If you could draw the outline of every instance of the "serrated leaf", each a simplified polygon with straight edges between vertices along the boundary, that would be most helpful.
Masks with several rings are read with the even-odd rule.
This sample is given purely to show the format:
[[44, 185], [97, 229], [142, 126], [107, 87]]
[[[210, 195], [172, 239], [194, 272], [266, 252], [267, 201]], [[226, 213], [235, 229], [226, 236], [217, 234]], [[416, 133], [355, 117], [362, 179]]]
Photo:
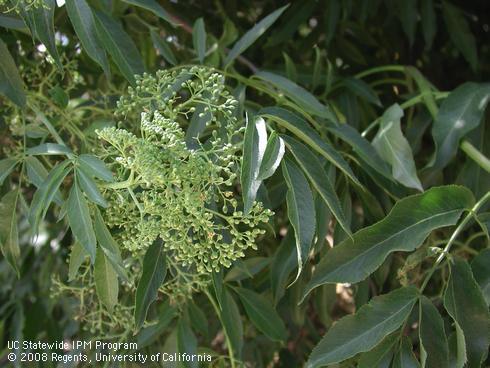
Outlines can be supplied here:
[[408, 317], [418, 297], [418, 290], [413, 287], [404, 287], [393, 291], [387, 294], [373, 298], [368, 304], [361, 307], [357, 313], [343, 318], [333, 325], [312, 352], [306, 364], [307, 368], [319, 367], [343, 361], [361, 352], [369, 351], [379, 343], [385, 337], [399, 328]]
[[69, 18], [85, 52], [95, 61], [101, 66], [107, 76], [109, 75], [109, 66], [106, 54], [103, 48], [97, 32], [94, 16], [90, 7], [85, 0], [66, 0], [65, 5]]
[[17, 164], [19, 162], [15, 159], [11, 158], [7, 158], [0, 160], [0, 186], [2, 185], [4, 181], [13, 170]]
[[247, 214], [252, 207], [261, 182], [258, 177], [260, 167], [267, 143], [267, 133], [265, 123], [263, 119], [259, 117], [252, 120], [248, 120], [245, 135], [243, 147], [243, 155], [242, 160], [240, 180], [242, 188], [242, 193], [244, 205], [244, 213]]
[[52, 143], [44, 143], [37, 146], [30, 148], [26, 151], [27, 154], [32, 155], [71, 155], [72, 151], [65, 145], [58, 144]]
[[192, 34], [194, 50], [195, 50], [201, 65], [204, 61], [206, 50], [206, 33], [205, 26], [203, 18], [200, 18], [195, 21]]
[[138, 333], [136, 337], [136, 342], [138, 343], [138, 347], [142, 348], [148, 346], [158, 338], [165, 330], [169, 324], [177, 315], [177, 310], [174, 306], [170, 305], [168, 300], [162, 304], [158, 318], [158, 322], [157, 323], [141, 329]]
[[142, 59], [137, 47], [118, 21], [101, 11], [95, 11], [96, 27], [101, 43], [112, 58], [125, 78], [133, 85], [136, 83], [135, 78], [136, 74], [142, 74], [145, 70]]
[[446, 24], [448, 32], [452, 41], [458, 50], [462, 53], [464, 57], [471, 66], [473, 70], [477, 70], [478, 62], [477, 47], [475, 38], [471, 31], [468, 23], [462, 11], [447, 1], [442, 1], [442, 7], [444, 20]]
[[284, 142], [282, 138], [278, 136], [275, 130], [270, 136], [268, 140], [260, 167], [258, 175], [258, 180], [264, 180], [268, 178], [273, 175], [280, 163], [283, 157], [285, 151], [284, 146]]
[[159, 5], [157, 1], [153, 0], [122, 0], [125, 2], [145, 9], [150, 11], [162, 19], [166, 21], [171, 25], [175, 25], [175, 23], [172, 17], [164, 8]]
[[387, 164], [383, 161], [369, 141], [362, 136], [357, 130], [347, 124], [328, 124], [326, 129], [350, 145], [352, 148], [363, 160], [365, 162], [379, 173], [389, 179], [394, 180], [390, 172]]
[[66, 176], [71, 170], [71, 168], [67, 166], [71, 163], [67, 160], [57, 165], [51, 170], [46, 178], [36, 192], [35, 192], [32, 200], [28, 218], [33, 230], [33, 233], [37, 233], [39, 223], [43, 220], [51, 202], [55, 196], [59, 193], [58, 189]]
[[89, 175], [85, 173], [81, 166], [76, 172], [76, 176], [81, 189], [85, 194], [92, 202], [101, 206], [105, 208], [108, 206], [107, 202], [102, 195], [98, 189], [97, 185], [94, 181]]
[[339, 223], [348, 235], [351, 235], [350, 227], [344, 214], [338, 197], [332, 184], [329, 179], [327, 174], [318, 159], [306, 146], [290, 137], [284, 136], [287, 145], [299, 165], [310, 181], [312, 185], [317, 191]]
[[179, 63], [178, 62], [166, 40], [165, 40], [158, 34], [153, 30], [150, 30], [150, 33], [151, 37], [154, 47], [158, 50], [160, 54], [169, 64], [173, 65], [177, 65]]
[[469, 368], [476, 368], [481, 366], [488, 353], [490, 341], [490, 314], [480, 289], [474, 278], [469, 265], [465, 260], [456, 259], [451, 266], [451, 274], [444, 295], [444, 306], [449, 314], [462, 330], [464, 337]]
[[475, 280], [479, 285], [483, 295], [486, 301], [487, 305], [490, 305], [490, 249], [487, 248], [483, 250], [475, 257], [471, 263], [472, 272], [474, 276]]
[[313, 198], [308, 182], [306, 178], [301, 171], [293, 161], [286, 157], [283, 161], [281, 167], [288, 189], [286, 198], [288, 217], [293, 228], [296, 242], [297, 260], [298, 270], [295, 282], [301, 273], [304, 265], [307, 260], [315, 233], [315, 223], [316, 225], [315, 208]]
[[26, 96], [24, 90], [23, 82], [20, 76], [14, 61], [5, 43], [0, 38], [0, 94], [3, 94], [20, 107], [24, 107], [26, 103]]
[[424, 193], [407, 197], [397, 202], [387, 216], [382, 220], [355, 233], [352, 239], [348, 238], [328, 252], [328, 256], [322, 258], [317, 266], [309, 283], [306, 288], [305, 296], [314, 288], [325, 283], [355, 283], [364, 279], [378, 268], [391, 253], [397, 251], [412, 251], [422, 244], [431, 231], [446, 226], [455, 225], [463, 211], [472, 207], [474, 200], [472, 193], [467, 188], [456, 186], [442, 186], [432, 188]]
[[98, 247], [94, 267], [94, 277], [95, 285], [98, 297], [102, 304], [111, 312], [113, 311], [115, 305], [117, 304], [119, 287], [117, 275], [101, 248]]
[[56, 47], [55, 39], [54, 20], [53, 22], [56, 5], [55, 0], [44, 0], [42, 6], [34, 6], [27, 9], [28, 10], [21, 9], [21, 15], [29, 26], [32, 36], [38, 39], [40, 42], [44, 44], [49, 53], [53, 58], [57, 66], [62, 70], [62, 66], [57, 48]]
[[349, 166], [348, 164], [338, 152], [329, 144], [318, 135], [313, 128], [310, 127], [306, 121], [299, 116], [285, 109], [276, 107], [267, 107], [260, 110], [258, 114], [273, 120], [290, 131], [307, 144], [336, 166], [350, 178], [356, 184], [361, 185]]
[[[181, 354], [185, 353], [191, 355], [189, 356], [194, 356], [198, 353], [197, 348], [197, 339], [192, 330], [188, 322], [185, 318], [181, 318], [178, 323], [177, 328], [177, 333], [178, 349]], [[192, 359], [192, 360], [184, 362], [183, 366], [186, 367], [198, 368], [199, 366], [197, 359]]]
[[395, 333], [387, 336], [377, 345], [371, 350], [361, 354], [358, 363], [358, 368], [363, 368], [382, 367], [387, 360], [388, 362], [388, 366], [391, 361], [393, 356], [393, 349], [394, 345], [398, 342], [399, 338], [398, 334]]
[[289, 5], [286, 5], [276, 10], [262, 19], [241, 37], [234, 45], [230, 51], [225, 59], [223, 64], [227, 66], [237, 57], [242, 53], [258, 39], [279, 17]]
[[342, 80], [342, 84], [353, 93], [364, 100], [377, 106], [382, 106], [381, 102], [378, 96], [374, 90], [365, 82], [363, 80], [351, 77], [347, 77]]
[[[42, 164], [36, 157], [32, 156], [26, 156], [25, 159], [27, 175], [30, 182], [38, 188], [40, 188], [43, 183], [48, 175], [48, 172]], [[53, 199], [57, 205], [62, 205], [63, 201], [61, 194], [58, 189], [55, 194]]]
[[242, 260], [237, 260], [234, 265], [227, 273], [224, 279], [225, 282], [238, 281], [253, 277], [255, 275], [265, 268], [266, 266], [270, 264], [271, 259], [267, 257], [253, 257]]
[[139, 329], [144, 323], [148, 309], [152, 302], [156, 299], [159, 287], [161, 286], [165, 278], [167, 270], [166, 254], [165, 256], [163, 245], [161, 241], [154, 241], [147, 250], [143, 262], [143, 271], [137, 287], [136, 294], [135, 309], [134, 316], [136, 329]]
[[16, 273], [19, 278], [20, 272], [20, 255], [19, 238], [17, 224], [17, 204], [19, 193], [19, 189], [11, 191], [2, 197], [0, 201], [0, 212], [3, 216], [0, 216], [0, 248], [3, 255], [8, 263]]
[[328, 119], [335, 123], [336, 119], [332, 112], [324, 105], [318, 101], [318, 99], [302, 87], [282, 76], [272, 73], [264, 71], [260, 71], [255, 74], [255, 76], [271, 84], [285, 94], [289, 98], [305, 109], [309, 113]]
[[285, 290], [288, 283], [289, 276], [296, 266], [298, 262], [297, 259], [297, 251], [295, 251], [296, 243], [293, 228], [290, 226], [285, 237], [282, 239], [281, 243], [274, 256], [271, 266], [270, 276], [271, 278], [271, 285], [274, 301], [274, 305], [277, 305], [278, 301], [284, 296]]
[[420, 368], [420, 364], [416, 359], [413, 353], [412, 349], [412, 345], [408, 337], [404, 336], [400, 347], [398, 351], [393, 360], [392, 368]]
[[408, 142], [402, 132], [400, 122], [403, 115], [403, 111], [397, 103], [386, 110], [381, 119], [379, 130], [372, 143], [379, 155], [387, 162], [391, 165], [393, 177], [402, 184], [408, 187], [423, 191], [422, 186], [418, 177], [411, 148]]
[[127, 281], [128, 277], [126, 271], [124, 267], [119, 248], [117, 244], [113, 238], [109, 230], [105, 224], [100, 212], [96, 207], [95, 212], [95, 219], [94, 224], [95, 230], [95, 234], [100, 247], [116, 272], [122, 279]]
[[449, 96], [443, 101], [433, 125], [432, 129], [432, 133], [436, 146], [436, 151], [433, 159], [430, 165], [435, 169], [441, 169], [447, 165], [455, 155], [459, 146], [460, 140], [469, 132], [477, 127], [481, 122], [487, 104], [490, 98], [490, 83], [480, 84], [468, 82], [461, 85], [451, 92]]
[[73, 246], [71, 247], [71, 251], [69, 260], [68, 281], [72, 281], [76, 278], [78, 271], [80, 267], [83, 263], [85, 259], [89, 255], [79, 242], [75, 242]]
[[433, 368], [449, 368], [449, 351], [447, 339], [444, 329], [444, 323], [442, 318], [438, 311], [429, 299], [422, 295], [419, 302], [419, 330], [421, 357], [422, 367]]
[[96, 256], [96, 239], [90, 214], [87, 202], [79, 188], [77, 182], [75, 181], [71, 188], [67, 204], [67, 213], [69, 225], [76, 240], [83, 246], [90, 256], [92, 264], [94, 263]]
[[238, 294], [248, 316], [257, 329], [258, 329], [272, 340], [279, 341], [285, 341], [287, 337], [287, 331], [285, 326], [279, 315], [277, 313], [272, 307], [270, 302], [263, 296], [251, 290], [239, 287], [233, 288], [233, 290]]
[[224, 329], [225, 329], [230, 340], [231, 348], [234, 354], [234, 357], [238, 358], [241, 356], [243, 345], [243, 325], [238, 307], [230, 292], [225, 288], [223, 288], [221, 298], [221, 317]]
[[106, 166], [103, 161], [92, 155], [87, 154], [83, 154], [78, 157], [78, 161], [85, 171], [95, 177], [108, 182], [114, 181], [112, 172], [108, 170]]

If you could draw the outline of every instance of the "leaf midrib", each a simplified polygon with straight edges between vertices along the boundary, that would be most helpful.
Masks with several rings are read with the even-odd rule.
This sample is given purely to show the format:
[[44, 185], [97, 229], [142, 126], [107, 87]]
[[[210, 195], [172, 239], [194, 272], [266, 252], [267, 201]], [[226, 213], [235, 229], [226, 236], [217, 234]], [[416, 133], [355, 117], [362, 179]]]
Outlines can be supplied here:
[[438, 214], [424, 219], [406, 227], [399, 231], [393, 234], [384, 240], [367, 249], [367, 250], [360, 253], [355, 257], [351, 259], [347, 262], [340, 265], [336, 270], [328, 273], [330, 274], [337, 273], [344, 268], [349, 265], [353, 262], [357, 261], [358, 258], [368, 253], [372, 250], [376, 249], [380, 246], [391, 240], [393, 238], [406, 231], [410, 230], [410, 229], [430, 220], [443, 216], [461, 211], [465, 209], [456, 209]]
[[[404, 310], [415, 302], [415, 297], [409, 301], [409, 302], [399, 309], [393, 314], [386, 319], [385, 319], [380, 323], [374, 326], [373, 328], [366, 330], [352, 339], [346, 343], [341, 345], [334, 349], [329, 351], [326, 355], [327, 357], [331, 355], [340, 349], [344, 348], [352, 344], [357, 345], [356, 343], [359, 339], [363, 339], [365, 335], [370, 334], [374, 330], [386, 324], [393, 319], [402, 313]], [[326, 363], [329, 364], [338, 362], [340, 361], [334, 361]], [[393, 330], [388, 332], [387, 334], [391, 333], [392, 331], [396, 330], [397, 326]], [[368, 350], [358, 351], [361, 352]]]

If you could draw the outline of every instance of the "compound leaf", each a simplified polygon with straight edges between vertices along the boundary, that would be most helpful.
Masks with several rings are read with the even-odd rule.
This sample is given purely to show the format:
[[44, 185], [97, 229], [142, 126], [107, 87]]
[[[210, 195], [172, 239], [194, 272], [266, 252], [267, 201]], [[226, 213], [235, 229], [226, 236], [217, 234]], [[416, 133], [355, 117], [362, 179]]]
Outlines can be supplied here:
[[347, 282], [352, 283], [362, 281], [379, 267], [390, 253], [397, 251], [412, 251], [422, 244], [431, 231], [441, 227], [453, 225], [457, 222], [462, 212], [471, 207], [474, 201], [473, 195], [468, 189], [458, 186], [444, 186], [432, 188], [424, 193], [407, 197], [397, 202], [389, 214], [382, 220], [353, 234], [353, 238], [348, 238], [330, 250], [327, 256], [322, 258], [317, 266], [309, 283], [306, 288], [305, 296], [314, 288], [325, 283]]
[[373, 298], [367, 305], [362, 306], [356, 314], [344, 317], [332, 326], [313, 350], [306, 364], [306, 368], [315, 368], [343, 361], [361, 352], [369, 351], [384, 339], [388, 335], [398, 329], [408, 317], [418, 297], [418, 290], [413, 287], [404, 287], [393, 291], [387, 294]]
[[143, 262], [143, 271], [137, 287], [136, 293], [135, 310], [134, 314], [136, 329], [139, 329], [145, 321], [148, 309], [151, 303], [156, 299], [159, 287], [161, 286], [165, 278], [167, 271], [167, 263], [162, 242], [158, 241], [154, 241], [147, 250]]

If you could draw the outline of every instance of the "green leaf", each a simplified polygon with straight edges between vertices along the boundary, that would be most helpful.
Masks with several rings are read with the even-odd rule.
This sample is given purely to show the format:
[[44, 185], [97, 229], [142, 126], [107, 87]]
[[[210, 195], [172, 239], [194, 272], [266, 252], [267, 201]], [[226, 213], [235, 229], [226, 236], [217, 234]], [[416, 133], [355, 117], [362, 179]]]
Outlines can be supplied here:
[[55, 40], [54, 19], [54, 14], [56, 6], [55, 0], [44, 0], [42, 6], [33, 6], [26, 10], [21, 9], [21, 15], [28, 25], [30, 29], [32, 36], [38, 39], [42, 43], [43, 43], [59, 68], [62, 69], [62, 65], [60, 59], [56, 46]]
[[59, 191], [58, 189], [66, 176], [71, 171], [71, 167], [67, 167], [70, 163], [70, 161], [66, 160], [57, 165], [51, 170], [46, 178], [38, 189], [34, 194], [29, 213], [28, 218], [34, 233], [37, 233], [39, 223], [43, 220], [51, 202]]
[[[32, 156], [26, 156], [25, 159], [27, 175], [30, 182], [38, 188], [40, 188], [43, 183], [48, 175], [48, 172], [42, 164], [36, 157]], [[61, 206], [63, 204], [63, 200], [60, 192], [57, 190], [53, 199], [57, 204]]]
[[75, 242], [71, 248], [71, 252], [69, 262], [68, 281], [72, 281], [76, 278], [78, 271], [80, 267], [83, 263], [88, 254], [79, 242]]
[[122, 279], [127, 281], [128, 277], [126, 271], [124, 267], [119, 248], [117, 244], [113, 238], [109, 230], [105, 224], [100, 212], [96, 207], [95, 212], [95, 234], [100, 247], [116, 272]]
[[481, 366], [487, 355], [490, 342], [490, 314], [481, 291], [473, 276], [471, 269], [467, 262], [463, 260], [457, 259], [451, 266], [451, 274], [444, 295], [444, 306], [449, 314], [461, 329], [464, 335], [469, 368], [476, 368]]
[[424, 47], [428, 50], [432, 48], [433, 41], [435, 37], [437, 30], [437, 24], [436, 15], [434, 7], [433, 0], [421, 0], [421, 7], [420, 5], [422, 28], [423, 34], [426, 46]]
[[463, 211], [472, 207], [474, 200], [472, 193], [467, 188], [456, 186], [433, 187], [424, 193], [407, 197], [397, 202], [387, 216], [382, 220], [355, 233], [352, 239], [348, 238], [330, 250], [327, 256], [322, 258], [316, 268], [311, 280], [306, 288], [305, 296], [314, 288], [325, 283], [355, 283], [363, 280], [381, 266], [388, 255], [396, 251], [412, 251], [422, 244], [431, 231], [446, 226], [455, 225]]
[[[69, 102], [69, 96], [67, 92], [61, 87], [57, 85], [52, 88], [48, 92], [51, 97], [56, 104], [63, 109], [66, 108]], [[41, 130], [41, 134], [44, 133]]]
[[187, 312], [189, 316], [190, 323], [193, 328], [204, 336], [204, 337], [209, 338], [208, 324], [208, 320], [206, 315], [198, 305], [192, 301], [187, 301]]
[[254, 275], [258, 273], [268, 265], [270, 264], [271, 259], [267, 257], [253, 257], [242, 260], [237, 260], [234, 265], [226, 275], [224, 279], [225, 282], [237, 281], [241, 281], [245, 279], [253, 277]]
[[275, 306], [278, 302], [284, 295], [290, 273], [293, 271], [297, 264], [297, 251], [295, 251], [296, 244], [295, 240], [294, 231], [290, 226], [285, 237], [282, 239], [281, 243], [274, 256], [271, 266], [270, 274], [271, 280], [271, 287]]
[[457, 7], [446, 1], [442, 1], [442, 7], [444, 20], [446, 24], [448, 32], [452, 41], [456, 47], [463, 55], [474, 71], [477, 69], [478, 63], [477, 47], [475, 38], [472, 33], [463, 13]]
[[270, 136], [268, 140], [260, 167], [258, 175], [258, 180], [264, 180], [268, 178], [273, 175], [277, 168], [279, 166], [284, 154], [284, 142], [282, 138], [278, 136], [275, 130]]
[[393, 348], [396, 342], [398, 342], [399, 338], [398, 334], [395, 333], [387, 336], [375, 347], [371, 350], [361, 354], [358, 364], [358, 368], [363, 368], [382, 367], [386, 361], [391, 362], [393, 355]]
[[402, 184], [408, 187], [423, 191], [422, 186], [418, 177], [411, 148], [408, 142], [402, 132], [400, 122], [403, 115], [403, 111], [398, 104], [394, 104], [384, 112], [381, 118], [380, 126], [379, 130], [372, 143], [379, 155], [392, 166], [392, 174], [395, 179]]
[[20, 107], [24, 107], [26, 103], [26, 96], [24, 91], [23, 82], [20, 76], [14, 61], [5, 43], [0, 38], [0, 94], [3, 94]]
[[200, 147], [198, 142], [199, 136], [205, 129], [208, 122], [212, 120], [212, 115], [210, 111], [203, 111], [207, 106], [203, 104], [199, 104], [192, 115], [189, 125], [186, 131], [185, 139], [187, 147], [191, 149], [196, 149]]
[[342, 84], [347, 88], [354, 94], [368, 102], [380, 107], [382, 106], [381, 102], [378, 96], [374, 90], [365, 82], [363, 80], [351, 77], [347, 77], [342, 80]]
[[291, 80], [292, 81], [296, 82], [297, 78], [297, 70], [295, 65], [293, 61], [289, 56], [289, 55], [284, 52], [283, 51], [283, 55], [285, 66], [287, 78]]
[[315, 233], [316, 216], [313, 198], [308, 182], [306, 178], [301, 171], [293, 161], [286, 157], [282, 163], [282, 170], [288, 189], [286, 198], [287, 204], [288, 217], [292, 226], [293, 226], [296, 243], [298, 270], [295, 282], [301, 273], [304, 265], [307, 260]]
[[156, 340], [166, 329], [169, 324], [177, 315], [177, 309], [173, 306], [170, 305], [168, 300], [162, 304], [160, 309], [161, 313], [159, 314], [157, 323], [141, 329], [138, 333], [136, 337], [136, 342], [138, 343], [138, 347], [141, 348], [148, 346]]
[[324, 105], [317, 100], [316, 97], [302, 87], [282, 76], [272, 73], [264, 71], [260, 71], [255, 74], [255, 76], [271, 84], [285, 94], [289, 98], [310, 113], [330, 120], [335, 123], [336, 119], [332, 112]]
[[[197, 339], [185, 318], [181, 318], [178, 323], [177, 328], [177, 334], [178, 348], [180, 353], [183, 354], [185, 353], [191, 356], [197, 356]], [[182, 365], [185, 367], [189, 367], [198, 368], [199, 366], [197, 359], [193, 359], [189, 361], [184, 361]]]
[[159, 5], [157, 1], [153, 0], [122, 0], [125, 2], [145, 9], [150, 11], [162, 19], [166, 21], [171, 25], [175, 25], [175, 21], [174, 21], [172, 16], [165, 9]]
[[463, 332], [461, 328], [457, 322], [455, 322], [455, 331], [450, 335], [448, 339], [449, 349], [449, 359], [451, 368], [464, 368], [467, 361], [466, 348], [465, 337]]
[[402, 340], [401, 346], [394, 358], [392, 368], [419, 368], [420, 366], [419, 362], [416, 359], [413, 353], [412, 349], [412, 345], [408, 337], [404, 336]]
[[247, 123], [243, 147], [243, 153], [240, 180], [242, 188], [244, 207], [244, 213], [247, 214], [252, 207], [261, 182], [258, 178], [259, 170], [267, 143], [267, 134], [265, 122], [262, 118], [258, 117], [253, 120], [248, 120]]
[[262, 332], [272, 340], [279, 341], [285, 341], [287, 338], [287, 331], [285, 326], [279, 315], [278, 315], [267, 298], [248, 289], [238, 287], [232, 289], [238, 294], [248, 316], [254, 325]]
[[67, 213], [69, 225], [76, 240], [83, 246], [90, 256], [92, 264], [94, 263], [96, 255], [96, 239], [90, 214], [87, 202], [79, 188], [77, 182], [75, 181], [71, 189], [67, 203]]
[[109, 66], [106, 54], [101, 44], [97, 31], [94, 16], [90, 7], [85, 0], [66, 0], [65, 6], [73, 27], [80, 41], [84, 51], [103, 68], [105, 74], [109, 77]]
[[319, 343], [313, 350], [306, 364], [306, 368], [313, 368], [343, 361], [361, 352], [369, 351], [379, 343], [385, 337], [399, 328], [408, 317], [418, 297], [418, 290], [413, 287], [405, 287], [393, 291], [387, 294], [373, 298], [369, 304], [362, 306], [356, 314], [347, 316], [341, 319], [331, 327]]
[[119, 287], [117, 275], [101, 248], [98, 248], [94, 266], [94, 277], [95, 285], [98, 297], [102, 304], [111, 312], [113, 311], [115, 305], [117, 304]]
[[285, 109], [276, 107], [267, 107], [260, 110], [258, 114], [276, 121], [280, 125], [286, 128], [336, 166], [350, 178], [356, 184], [361, 185], [357, 178], [355, 176], [348, 164], [338, 152], [338, 151], [322, 139], [314, 129], [309, 126], [307, 122], [297, 115]]
[[76, 170], [76, 176], [79, 184], [82, 190], [92, 202], [101, 206], [104, 208], [108, 206], [107, 202], [102, 195], [98, 189], [97, 185], [94, 181], [89, 175], [85, 173], [81, 167]]
[[163, 245], [161, 241], [154, 241], [147, 250], [143, 262], [143, 271], [137, 287], [136, 293], [135, 310], [134, 314], [136, 329], [139, 329], [145, 321], [148, 309], [151, 303], [156, 299], [159, 287], [161, 286], [165, 278], [167, 271], [167, 265]]
[[17, 164], [19, 162], [15, 159], [11, 158], [7, 158], [0, 160], [0, 186], [2, 185], [4, 181], [13, 170]]
[[481, 251], [473, 260], [471, 264], [472, 272], [476, 281], [479, 285], [481, 289], [483, 295], [486, 301], [487, 305], [490, 305], [490, 249], [487, 248]]
[[3, 14], [1, 15], [0, 16], [0, 27], [3, 27], [9, 29], [16, 30], [29, 34], [29, 30], [26, 26], [24, 21], [21, 18], [7, 16]]
[[158, 50], [160, 54], [169, 64], [173, 65], [177, 65], [179, 63], [178, 62], [166, 40], [164, 39], [157, 33], [153, 30], [150, 30], [150, 33], [151, 37], [154, 47]]
[[306, 146], [290, 137], [284, 136], [287, 145], [293, 155], [301, 168], [308, 178], [313, 186], [327, 205], [330, 210], [347, 234], [351, 235], [350, 227], [346, 219], [341, 206], [340, 201], [331, 182], [330, 181], [327, 174], [318, 159]]
[[194, 50], [195, 50], [199, 60], [202, 65], [205, 57], [206, 49], [206, 33], [205, 26], [203, 18], [200, 18], [195, 21], [192, 34]]
[[467, 82], [458, 87], [445, 99], [440, 108], [437, 116], [433, 124], [432, 133], [436, 146], [436, 151], [433, 159], [430, 165], [435, 169], [440, 169], [446, 166], [456, 154], [461, 139], [469, 132], [477, 127], [480, 123], [483, 117], [486, 106], [490, 98], [490, 83], [482, 84]]
[[400, 19], [403, 30], [409, 40], [410, 46], [412, 46], [414, 42], [417, 22], [418, 21], [417, 6], [417, 0], [398, 0], [393, 3], [396, 9], [396, 13]]
[[30, 155], [71, 155], [73, 152], [65, 145], [58, 144], [52, 143], [45, 143], [28, 149], [26, 153]]
[[248, 31], [235, 43], [233, 47], [228, 54], [224, 61], [224, 65], [227, 66], [237, 57], [242, 53], [258, 39], [279, 17], [289, 5], [286, 5], [276, 10], [262, 19]]
[[326, 15], [325, 19], [326, 27], [326, 44], [328, 48], [335, 35], [336, 31], [337, 25], [340, 19], [342, 7], [339, 0], [331, 0], [326, 3], [325, 9], [326, 7]]
[[11, 191], [2, 197], [0, 201], [0, 212], [2, 215], [0, 218], [0, 248], [3, 255], [6, 260], [16, 273], [19, 278], [20, 274], [20, 255], [19, 238], [17, 224], [17, 202], [19, 194], [19, 189]]
[[85, 172], [90, 174], [95, 177], [108, 182], [112, 182], [114, 180], [112, 172], [109, 171], [103, 161], [92, 155], [86, 154], [82, 154], [77, 158], [79, 163], [85, 171]]
[[449, 368], [449, 351], [447, 339], [444, 329], [444, 323], [442, 317], [429, 299], [422, 295], [419, 302], [419, 330], [422, 367], [433, 368]]
[[138, 74], [142, 74], [145, 70], [141, 56], [136, 46], [131, 38], [124, 30], [120, 23], [108, 15], [100, 11], [95, 11], [96, 27], [101, 43], [112, 58], [125, 78], [133, 85], [136, 83], [134, 75]]
[[326, 129], [344, 141], [351, 146], [355, 153], [360, 156], [363, 160], [365, 162], [379, 173], [389, 179], [393, 180], [391, 173], [390, 173], [388, 165], [383, 161], [369, 141], [364, 138], [356, 129], [347, 124], [328, 124]]
[[221, 302], [221, 319], [225, 330], [230, 340], [231, 347], [235, 356], [233, 357], [240, 358], [243, 346], [243, 325], [238, 307], [230, 292], [225, 288], [223, 288]]

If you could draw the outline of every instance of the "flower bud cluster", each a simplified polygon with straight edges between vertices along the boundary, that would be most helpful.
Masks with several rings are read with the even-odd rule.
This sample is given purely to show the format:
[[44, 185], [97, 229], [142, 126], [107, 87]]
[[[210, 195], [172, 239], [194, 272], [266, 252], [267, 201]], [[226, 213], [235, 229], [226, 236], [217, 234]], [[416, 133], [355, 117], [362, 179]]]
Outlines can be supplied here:
[[[240, 147], [236, 143], [236, 137], [243, 132], [243, 128], [239, 128], [236, 113], [237, 102], [225, 89], [223, 76], [207, 68], [194, 67], [172, 72], [158, 72], [156, 76], [145, 75], [137, 79], [137, 87], [119, 101], [118, 112], [133, 119], [136, 111], [140, 114], [140, 132], [134, 133], [122, 128], [106, 128], [97, 132], [98, 136], [108, 143], [102, 156], [117, 174], [120, 182], [105, 191], [109, 206], [104, 215], [108, 225], [125, 248], [133, 253], [142, 254], [152, 242], [158, 238], [162, 239], [169, 255], [179, 267], [197, 275], [206, 275], [223, 267], [230, 267], [235, 260], [244, 256], [248, 248], [257, 249], [256, 239], [265, 232], [259, 225], [267, 222], [272, 214], [270, 210], [264, 209], [261, 203], [255, 203], [248, 215], [240, 211], [236, 197], [237, 174], [240, 169]], [[189, 124], [189, 118], [197, 112], [207, 119], [208, 132], [203, 135], [205, 141], [196, 140], [197, 145], [190, 149], [182, 126]], [[195, 288], [189, 284], [189, 291]]]

